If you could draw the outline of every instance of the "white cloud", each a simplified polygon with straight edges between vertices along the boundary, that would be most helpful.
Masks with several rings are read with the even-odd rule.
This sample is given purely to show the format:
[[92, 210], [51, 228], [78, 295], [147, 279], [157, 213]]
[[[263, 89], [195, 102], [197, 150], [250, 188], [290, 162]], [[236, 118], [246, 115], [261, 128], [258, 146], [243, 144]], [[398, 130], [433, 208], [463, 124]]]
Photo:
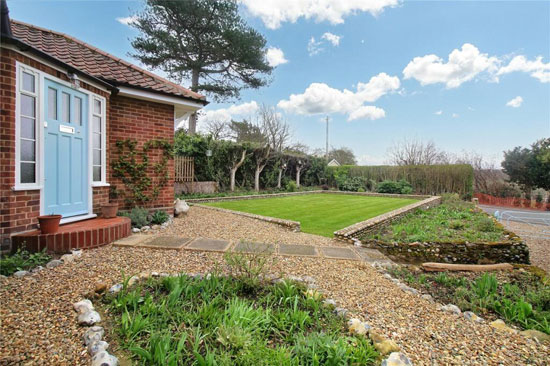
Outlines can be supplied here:
[[307, 49], [309, 55], [312, 56], [316, 55], [320, 53], [324, 50], [322, 46], [321, 47], [322, 43], [321, 41], [316, 41], [314, 37], [311, 37], [310, 41], [308, 42]]
[[443, 113], [443, 111], [441, 110], [439, 110], [433, 113], [436, 115], [442, 115]]
[[523, 102], [523, 98], [520, 96], [516, 96], [516, 97], [507, 102], [506, 105], [507, 106], [515, 108], [517, 108], [521, 106]]
[[453, 113], [452, 116], [452, 118], [458, 118], [459, 116], [459, 114], [455, 113]]
[[274, 47], [270, 47], [267, 51], [266, 56], [267, 61], [270, 66], [275, 67], [281, 64], [285, 64], [289, 61], [284, 57], [284, 54], [282, 50], [278, 48]]
[[447, 62], [435, 54], [426, 55], [421, 57], [416, 57], [403, 69], [404, 78], [407, 79], [413, 78], [417, 80], [423, 85], [427, 85], [437, 83], [445, 83], [447, 88], [455, 88], [467, 81], [471, 80], [481, 73], [486, 71], [490, 73], [497, 72], [499, 61], [497, 57], [491, 57], [486, 54], [481, 53], [474, 45], [467, 43], [460, 49], [455, 49], [449, 54]]
[[502, 67], [498, 70], [497, 75], [502, 75], [513, 72], [524, 72], [529, 73], [533, 77], [544, 83], [550, 83], [550, 62], [546, 63], [543, 62], [543, 58], [541, 56], [537, 57], [534, 61], [529, 61], [524, 55], [520, 55], [514, 57], [507, 65]]
[[399, 4], [399, 0], [240, 0], [251, 15], [258, 17], [262, 20], [267, 28], [274, 29], [279, 28], [283, 22], [296, 22], [299, 18], [312, 19], [318, 22], [326, 21], [332, 24], [340, 24], [344, 23], [344, 17], [361, 12], [368, 12], [375, 16], [382, 12], [386, 7], [392, 7]]
[[133, 15], [135, 16], [121, 17], [117, 17], [116, 20], [120, 23], [124, 25], [130, 25], [136, 21], [137, 20], [137, 16]]
[[400, 82], [398, 77], [390, 76], [385, 73], [380, 73], [370, 79], [368, 83], [358, 83], [355, 92], [347, 89], [340, 90], [331, 87], [324, 83], [311, 83], [302, 94], [291, 94], [288, 100], [282, 100], [278, 102], [278, 107], [290, 113], [307, 115], [333, 113], [340, 113], [348, 115], [348, 121], [363, 118], [376, 119], [385, 117], [385, 110], [374, 106], [366, 106], [364, 103], [377, 101], [381, 96], [397, 90], [400, 86]]
[[330, 33], [331, 32], [326, 32], [322, 35], [322, 39], [324, 39], [331, 43], [334, 46], [339, 46], [340, 40], [343, 37]]
[[251, 101], [251, 102], [239, 104], [240, 105], [233, 105], [227, 108], [222, 108], [214, 110], [205, 110], [204, 112], [200, 117], [201, 122], [213, 121], [226, 122], [230, 122], [233, 118], [238, 117], [245, 118], [250, 116], [256, 112], [259, 108], [259, 107], [256, 101]]

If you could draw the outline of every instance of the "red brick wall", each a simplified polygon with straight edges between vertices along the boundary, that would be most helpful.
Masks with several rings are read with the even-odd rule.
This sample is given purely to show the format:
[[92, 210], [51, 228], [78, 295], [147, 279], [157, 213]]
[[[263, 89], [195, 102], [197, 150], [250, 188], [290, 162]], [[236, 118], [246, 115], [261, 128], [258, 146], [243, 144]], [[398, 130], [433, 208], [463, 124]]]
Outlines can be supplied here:
[[[108, 147], [109, 161], [111, 162], [118, 158], [118, 149], [116, 145], [117, 140], [132, 139], [138, 141], [137, 152], [141, 152], [144, 144], [153, 139], [161, 139], [174, 143], [174, 106], [119, 96], [112, 96], [110, 102], [110, 119], [108, 123]], [[174, 187], [173, 181], [174, 169], [173, 159], [169, 159], [166, 168], [170, 174], [167, 184], [163, 187], [157, 199], [145, 206], [149, 208], [165, 209], [168, 213], [173, 214]], [[151, 167], [162, 159], [162, 149], [151, 149], [148, 154]], [[120, 180], [112, 176], [112, 171], [108, 170], [109, 183], [115, 186], [118, 191], [124, 191], [124, 186]], [[122, 194], [119, 198], [119, 207], [123, 209], [131, 208], [125, 205]], [[156, 175], [151, 168], [147, 175], [154, 177]]]

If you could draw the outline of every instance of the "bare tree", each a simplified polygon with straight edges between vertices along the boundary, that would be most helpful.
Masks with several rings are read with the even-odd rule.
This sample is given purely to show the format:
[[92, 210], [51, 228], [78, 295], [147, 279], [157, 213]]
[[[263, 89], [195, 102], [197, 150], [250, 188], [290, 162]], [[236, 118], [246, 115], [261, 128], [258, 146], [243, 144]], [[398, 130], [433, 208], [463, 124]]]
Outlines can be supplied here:
[[449, 159], [447, 154], [437, 148], [433, 141], [424, 142], [419, 140], [410, 140], [404, 139], [403, 141], [395, 143], [388, 151], [390, 163], [397, 165], [430, 165], [446, 163]]
[[231, 159], [232, 163], [230, 167], [230, 190], [233, 192], [235, 189], [235, 177], [237, 170], [241, 167], [245, 160], [247, 155], [247, 151], [246, 148], [242, 148], [241, 152], [236, 150], [231, 152], [233, 157], [233, 159]]
[[284, 120], [280, 113], [276, 112], [274, 107], [262, 104], [258, 112], [257, 118], [259, 127], [261, 128], [262, 133], [266, 138], [268, 143], [273, 151], [280, 152], [287, 146], [291, 135], [289, 125]]
[[272, 146], [268, 145], [261, 148], [255, 149], [254, 154], [256, 162], [255, 176], [254, 183], [254, 188], [257, 193], [260, 189], [259, 180], [261, 173], [267, 164], [270, 158], [271, 147]]
[[470, 164], [474, 170], [474, 192], [488, 192], [495, 183], [504, 182], [506, 177], [506, 176], [497, 166], [495, 162], [488, 159], [481, 154], [473, 151], [469, 152], [464, 151], [461, 155], [454, 158], [452, 162], [456, 164]]
[[306, 165], [305, 161], [301, 160], [303, 159], [298, 159], [296, 162], [296, 167], [295, 165], [296, 173], [296, 185], [299, 189], [300, 185], [300, 181], [301, 173], [302, 170]]
[[205, 129], [207, 133], [211, 135], [214, 140], [220, 140], [225, 139], [230, 137], [230, 132], [228, 124], [225, 122], [217, 120], [209, 120], [206, 124]]

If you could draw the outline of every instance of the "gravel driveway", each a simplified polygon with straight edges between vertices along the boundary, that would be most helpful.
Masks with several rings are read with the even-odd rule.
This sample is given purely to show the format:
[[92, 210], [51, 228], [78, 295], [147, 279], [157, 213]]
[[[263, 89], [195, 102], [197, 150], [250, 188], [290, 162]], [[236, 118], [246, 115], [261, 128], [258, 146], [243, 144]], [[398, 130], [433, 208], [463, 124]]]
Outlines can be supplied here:
[[[472, 323], [458, 316], [438, 311], [435, 305], [402, 291], [392, 282], [383, 277], [371, 266], [358, 262], [317, 258], [278, 257], [270, 272], [277, 274], [309, 275], [315, 278], [319, 288], [340, 305], [349, 309], [352, 315], [361, 318], [396, 342], [416, 365], [548, 365], [549, 347], [516, 335], [501, 333], [486, 325]], [[76, 315], [71, 305], [93, 289], [98, 282], [114, 283], [120, 281], [122, 272], [129, 276], [143, 271], [174, 272], [207, 272], [223, 260], [221, 253], [210, 253], [106, 246], [101, 248], [85, 251], [77, 261], [19, 279], [11, 277], [0, 281], [0, 365], [89, 365], [89, 358], [81, 342], [83, 329], [76, 325]], [[335, 244], [332, 240], [299, 233], [292, 233], [276, 226], [256, 221], [248, 223], [210, 211], [195, 209], [184, 219], [177, 219], [170, 231], [186, 236], [199, 236], [272, 242], [290, 240], [294, 243], [325, 245]]]

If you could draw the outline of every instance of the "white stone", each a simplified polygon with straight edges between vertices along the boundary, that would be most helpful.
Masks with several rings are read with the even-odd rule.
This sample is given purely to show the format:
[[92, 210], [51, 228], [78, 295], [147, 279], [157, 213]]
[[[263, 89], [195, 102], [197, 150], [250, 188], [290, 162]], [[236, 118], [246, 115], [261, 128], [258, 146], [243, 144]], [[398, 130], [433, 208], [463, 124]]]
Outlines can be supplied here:
[[484, 321], [483, 318], [482, 318], [478, 316], [474, 313], [470, 311], [467, 311], [463, 313], [463, 315], [465, 318], [465, 319], [479, 323], [483, 322]]
[[132, 228], [132, 232], [134, 233], [138, 233], [142, 231], [138, 228]]
[[123, 288], [123, 284], [119, 283], [118, 283], [114, 285], [109, 289], [109, 293], [114, 294], [118, 293]]
[[117, 366], [118, 364], [118, 359], [114, 356], [110, 354], [106, 351], [102, 351], [97, 353], [92, 357], [92, 361], [91, 366]]
[[441, 310], [448, 312], [449, 312], [456, 314], [461, 314], [461, 310], [456, 305], [452, 304], [448, 304], [446, 305], [441, 307]]
[[151, 229], [154, 230], [159, 230], [160, 229], [160, 225], [152, 225]]
[[182, 214], [187, 214], [190, 208], [189, 206], [184, 200], [176, 199], [174, 203], [174, 212], [175, 216], [178, 216]]
[[385, 278], [389, 280], [392, 280], [392, 276], [387, 273], [386, 273], [382, 276]]
[[400, 352], [392, 352], [388, 358], [382, 361], [381, 366], [411, 366], [413, 365], [411, 361], [404, 354]]
[[357, 318], [353, 318], [348, 321], [348, 329], [351, 334], [362, 335], [366, 335], [370, 327], [368, 328], [367, 328], [366, 324], [362, 322], [358, 319]]
[[82, 249], [73, 249], [72, 248], [71, 253], [75, 259], [78, 258], [80, 258], [83, 252]]
[[143, 226], [141, 229], [141, 232], [146, 232], [150, 230], [151, 228], [150, 226], [146, 225], [147, 226]]
[[43, 266], [38, 266], [34, 268], [30, 271], [33, 273], [37, 273], [45, 269], [44, 268]]
[[323, 301], [323, 304], [328, 305], [330, 305], [336, 307], [336, 303], [335, 300], [331, 299], [327, 299]]
[[81, 314], [89, 312], [94, 310], [94, 307], [92, 303], [89, 299], [85, 299], [80, 301], [73, 304], [73, 306], [74, 310]]
[[158, 277], [161, 275], [157, 272], [153, 271], [152, 273], [151, 271], [151, 276], [154, 277]]
[[106, 351], [109, 346], [107, 342], [100, 340], [99, 341], [95, 341], [87, 345], [88, 353], [92, 356], [100, 352]]
[[128, 286], [132, 286], [134, 284], [139, 280], [139, 277], [137, 276], [132, 276], [128, 281]]
[[93, 310], [85, 313], [81, 313], [78, 317], [78, 323], [81, 325], [86, 325], [90, 326], [95, 324], [101, 321], [101, 318], [98, 312], [97, 312]]
[[311, 284], [315, 283], [315, 279], [313, 277], [309, 276], [304, 276], [303, 279], [306, 282]]
[[333, 311], [339, 316], [345, 317], [347, 315], [348, 311], [347, 309], [339, 307], [338, 307]]
[[432, 302], [433, 302], [433, 298], [432, 296], [428, 294], [425, 294], [421, 296], [421, 298], [427, 301]]
[[25, 270], [22, 270], [18, 271], [14, 273], [13, 274], [14, 277], [20, 278], [25, 276], [29, 274], [29, 272]]
[[53, 260], [52, 260], [46, 264], [46, 268], [51, 269], [56, 267], [62, 264], [63, 262], [60, 260], [55, 259]]
[[92, 343], [102, 340], [104, 333], [104, 328], [100, 326], [93, 326], [87, 330], [83, 336], [84, 344], [88, 346]]
[[75, 258], [74, 257], [72, 254], [65, 254], [59, 259], [64, 263], [69, 263], [73, 262]]

